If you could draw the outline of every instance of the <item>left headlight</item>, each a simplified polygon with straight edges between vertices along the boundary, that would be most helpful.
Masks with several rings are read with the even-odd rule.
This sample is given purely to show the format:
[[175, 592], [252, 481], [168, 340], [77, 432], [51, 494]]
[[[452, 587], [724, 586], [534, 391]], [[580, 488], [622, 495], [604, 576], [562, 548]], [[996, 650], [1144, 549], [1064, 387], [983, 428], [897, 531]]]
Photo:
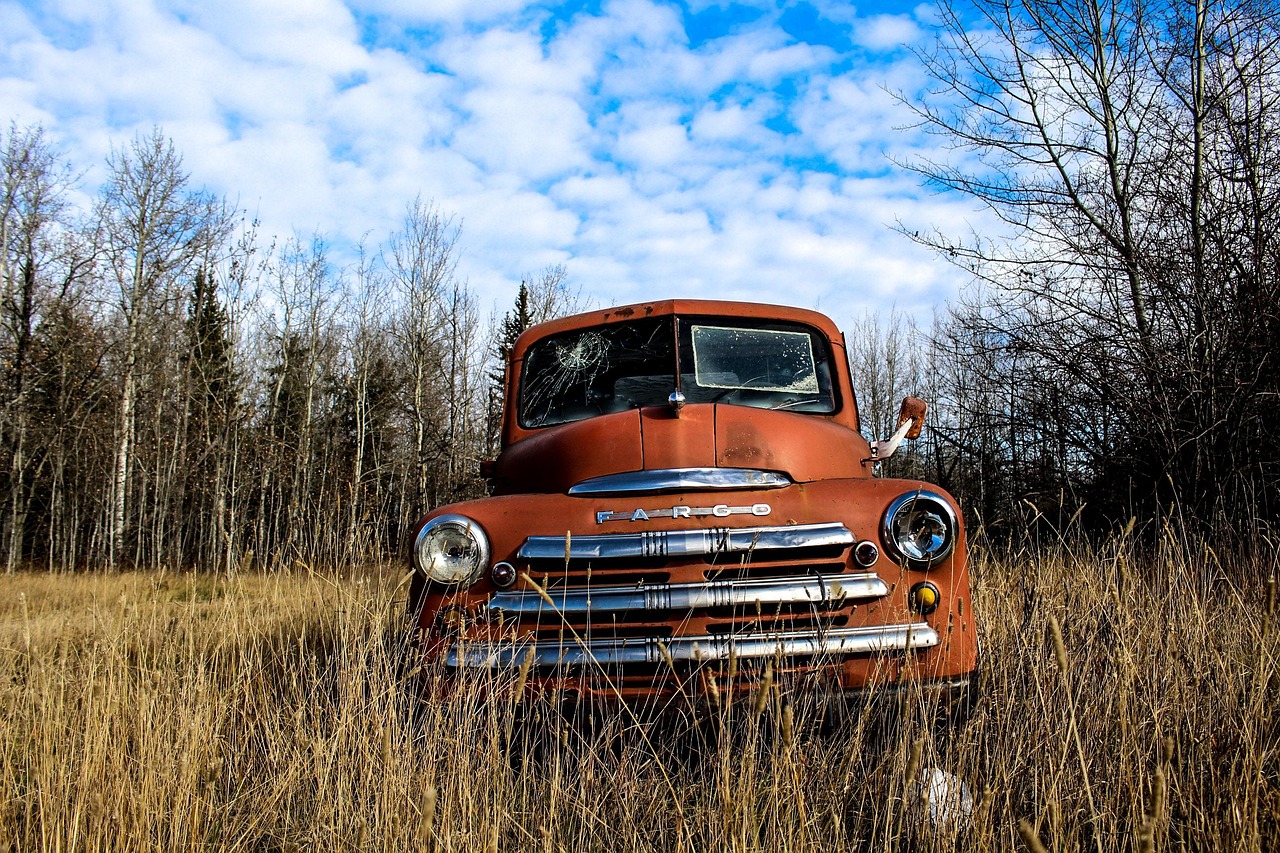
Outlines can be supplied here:
[[489, 560], [489, 543], [483, 531], [475, 521], [462, 515], [448, 514], [430, 519], [417, 534], [414, 550], [416, 565], [428, 580], [443, 584], [469, 585], [478, 580]]
[[956, 514], [949, 502], [933, 492], [921, 490], [901, 495], [891, 503], [885, 514], [883, 525], [883, 539], [886, 547], [900, 563], [914, 569], [931, 568], [947, 557], [954, 549], [958, 527]]

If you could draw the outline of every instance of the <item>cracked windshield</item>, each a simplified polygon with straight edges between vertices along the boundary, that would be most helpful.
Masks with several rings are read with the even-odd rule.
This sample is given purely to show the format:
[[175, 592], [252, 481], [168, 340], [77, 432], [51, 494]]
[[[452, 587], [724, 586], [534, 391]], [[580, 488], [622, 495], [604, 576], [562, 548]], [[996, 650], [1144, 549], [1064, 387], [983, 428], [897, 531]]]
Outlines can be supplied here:
[[797, 324], [742, 319], [692, 318], [679, 320], [679, 379], [672, 317], [630, 321], [570, 332], [536, 343], [526, 354], [520, 397], [520, 423], [527, 428], [545, 427], [646, 406], [665, 406], [672, 391], [679, 387], [689, 403], [716, 403], [825, 414], [835, 411], [828, 347], [817, 333]]

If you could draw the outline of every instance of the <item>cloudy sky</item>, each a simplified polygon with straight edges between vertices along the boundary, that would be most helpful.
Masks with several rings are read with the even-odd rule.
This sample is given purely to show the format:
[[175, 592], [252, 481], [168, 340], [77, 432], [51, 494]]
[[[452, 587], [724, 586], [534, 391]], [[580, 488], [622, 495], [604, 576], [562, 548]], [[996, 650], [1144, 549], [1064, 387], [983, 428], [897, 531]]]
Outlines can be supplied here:
[[908, 48], [932, 39], [930, 6], [888, 1], [549, 0], [0, 0], [0, 120], [42, 125], [93, 189], [108, 151], [157, 125], [176, 142], [194, 184], [228, 196], [261, 220], [266, 235], [325, 235], [339, 259], [357, 240], [384, 241], [417, 195], [462, 222], [460, 272], [478, 293], [482, 308], [509, 305], [521, 276], [557, 263], [597, 306], [673, 295], [753, 299], [820, 308], [844, 323], [881, 304], [925, 313], [964, 283], [958, 273], [889, 230], [893, 222], [963, 231], [976, 216], [966, 201], [939, 196], [890, 163], [939, 142], [905, 127], [911, 119], [885, 90], [917, 91], [924, 83]]

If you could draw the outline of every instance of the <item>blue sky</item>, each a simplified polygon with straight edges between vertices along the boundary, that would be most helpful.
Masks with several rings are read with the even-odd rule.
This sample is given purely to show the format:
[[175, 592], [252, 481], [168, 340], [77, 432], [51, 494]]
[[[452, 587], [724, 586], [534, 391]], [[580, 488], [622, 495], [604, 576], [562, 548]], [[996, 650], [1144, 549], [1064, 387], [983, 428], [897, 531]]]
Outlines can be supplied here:
[[458, 0], [57, 0], [18, 3], [0, 0], [0, 119], [43, 124], [93, 191], [108, 151], [158, 124], [176, 142], [194, 184], [227, 195], [260, 220], [265, 235], [324, 234], [338, 256], [364, 236], [375, 245], [395, 229], [415, 195], [432, 201], [462, 224], [460, 273], [478, 293], [482, 309], [508, 306], [523, 275], [564, 263], [572, 282], [599, 306], [669, 296], [753, 299], [820, 308], [845, 323], [869, 308], [895, 306], [922, 314], [957, 291], [964, 277], [889, 229], [894, 221], [957, 232], [982, 225], [967, 201], [937, 194], [891, 164], [941, 143], [907, 127], [911, 117], [885, 89], [915, 93], [925, 84], [908, 47], [931, 41], [931, 6], [880, 2], [721, 2]]

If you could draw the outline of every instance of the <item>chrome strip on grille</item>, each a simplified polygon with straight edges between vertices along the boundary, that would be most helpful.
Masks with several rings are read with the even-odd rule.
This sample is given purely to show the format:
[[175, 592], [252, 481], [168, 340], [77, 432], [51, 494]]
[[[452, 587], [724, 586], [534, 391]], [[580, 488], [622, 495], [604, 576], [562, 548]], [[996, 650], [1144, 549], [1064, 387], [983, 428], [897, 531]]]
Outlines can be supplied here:
[[452, 646], [445, 655], [445, 664], [452, 667], [481, 668], [519, 665], [532, 648], [534, 665], [542, 666], [596, 664], [661, 664], [669, 657], [672, 661], [705, 662], [728, 659], [732, 655], [739, 659], [805, 655], [841, 655], [895, 652], [930, 648], [939, 645], [938, 634], [924, 622], [868, 627], [831, 629], [818, 633], [810, 631], [773, 632], [755, 635], [678, 637], [663, 641], [647, 638], [603, 639], [577, 643], [570, 639], [518, 644], [473, 642]]
[[840, 606], [846, 601], [878, 598], [889, 594], [888, 586], [874, 572], [862, 574], [731, 580], [678, 584], [653, 584], [548, 590], [552, 606], [534, 590], [510, 590], [497, 592], [489, 599], [488, 610], [514, 615], [535, 614], [544, 611], [549, 615], [652, 610], [662, 611], [757, 605], [767, 608], [782, 604], [807, 603]]
[[[852, 545], [855, 541], [852, 533], [840, 522], [775, 527], [741, 528], [714, 528], [702, 530], [647, 531], [631, 534], [594, 534], [571, 537], [567, 556], [571, 559], [613, 559], [698, 555]], [[566, 536], [530, 536], [521, 547], [518, 556], [523, 559], [564, 559], [566, 555]]]
[[727, 489], [771, 489], [789, 486], [793, 482], [783, 474], [762, 470], [738, 468], [676, 468], [635, 471], [592, 478], [579, 482], [568, 490], [570, 496], [655, 492], [679, 490]]

